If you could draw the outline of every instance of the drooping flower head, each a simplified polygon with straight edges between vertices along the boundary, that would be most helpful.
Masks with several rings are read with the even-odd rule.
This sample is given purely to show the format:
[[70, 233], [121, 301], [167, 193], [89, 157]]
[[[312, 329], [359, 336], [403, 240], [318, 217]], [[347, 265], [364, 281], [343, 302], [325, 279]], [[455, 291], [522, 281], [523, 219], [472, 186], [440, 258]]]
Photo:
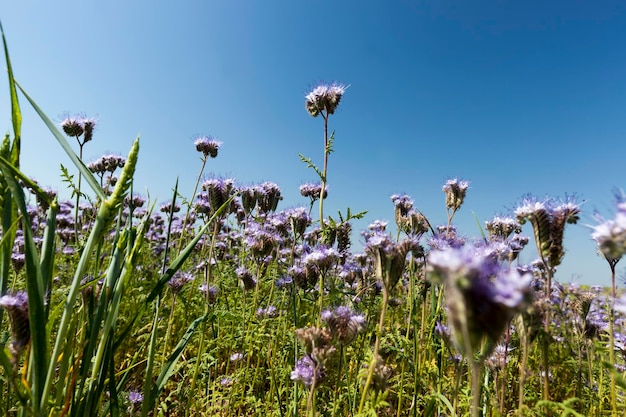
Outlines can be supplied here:
[[418, 240], [410, 236], [400, 242], [395, 242], [388, 233], [375, 227], [372, 231], [364, 234], [366, 241], [365, 252], [373, 256], [374, 263], [377, 277], [381, 280], [384, 287], [389, 291], [396, 286], [404, 271], [407, 254], [410, 252], [420, 252], [420, 246]]
[[[310, 93], [306, 95], [306, 109], [312, 117], [316, 117], [321, 114], [325, 117], [334, 113], [347, 87], [345, 85], [337, 83], [330, 84], [322, 84], [314, 88]], [[322, 113], [325, 112], [326, 116]]]
[[212, 158], [216, 158], [218, 154], [219, 149], [222, 144], [223, 143], [210, 136], [202, 136], [195, 139], [194, 143], [196, 150], [204, 155], [204, 158], [210, 157]]

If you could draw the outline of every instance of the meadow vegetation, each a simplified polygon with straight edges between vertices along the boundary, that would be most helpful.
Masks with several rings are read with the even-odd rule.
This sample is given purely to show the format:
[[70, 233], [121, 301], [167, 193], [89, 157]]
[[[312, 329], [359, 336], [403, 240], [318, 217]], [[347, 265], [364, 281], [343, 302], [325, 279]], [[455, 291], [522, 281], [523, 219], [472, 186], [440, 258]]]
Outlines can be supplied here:
[[[408, 195], [391, 195], [389, 211], [394, 222], [376, 221], [358, 234], [352, 231], [352, 221], [364, 215], [347, 210], [335, 217], [324, 214], [334, 137], [330, 123], [348, 87], [338, 83], [319, 85], [305, 97], [305, 109], [320, 125], [323, 162], [319, 168], [311, 157], [299, 156], [318, 181], [301, 185], [302, 207], [282, 207], [281, 187], [271, 181], [245, 186], [228, 177], [207, 177], [204, 172], [223, 144], [213, 137], [198, 137], [193, 150], [200, 156], [197, 183], [173, 186], [171, 200], [161, 205], [133, 192], [133, 175], [140, 153], [139, 138], [132, 142], [127, 156], [105, 155], [94, 161], [82, 161], [83, 148], [97, 138], [97, 121], [82, 115], [68, 115], [60, 124], [52, 122], [15, 80], [3, 34], [13, 129], [0, 145], [0, 416], [373, 416], [615, 416], [625, 414], [626, 302], [615, 289], [615, 267], [626, 250], [626, 200], [619, 194], [614, 219], [600, 219], [590, 231], [607, 263], [607, 289], [562, 284], [552, 278], [565, 254], [562, 238], [568, 225], [578, 222], [582, 208], [574, 198], [522, 197], [516, 211], [484, 221], [476, 238], [468, 238], [455, 227], [454, 216], [462, 207], [470, 182], [455, 177], [442, 185], [442, 209], [447, 211], [447, 224], [432, 225]], [[21, 116], [19, 96], [34, 108], [75, 165], [60, 172], [73, 197], [63, 201], [20, 170]], [[537, 252], [537, 260], [528, 266], [517, 259], [524, 246]], [[363, 244], [362, 252], [352, 250], [355, 238]]]

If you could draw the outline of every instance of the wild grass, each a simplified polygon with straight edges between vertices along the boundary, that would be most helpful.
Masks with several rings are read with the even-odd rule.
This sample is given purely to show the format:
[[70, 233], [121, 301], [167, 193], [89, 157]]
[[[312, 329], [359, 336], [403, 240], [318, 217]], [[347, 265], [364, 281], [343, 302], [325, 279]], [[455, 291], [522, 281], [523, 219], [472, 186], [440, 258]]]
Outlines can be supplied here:
[[[494, 217], [476, 239], [462, 239], [454, 226], [454, 215], [462, 206], [468, 183], [454, 178], [443, 185], [448, 224], [433, 226], [406, 195], [392, 196], [395, 225], [375, 221], [362, 234], [364, 253], [352, 252], [352, 220], [364, 214], [349, 211], [335, 219], [323, 214], [334, 135], [328, 124], [347, 88], [339, 84], [321, 85], [306, 97], [307, 112], [323, 118], [323, 168], [317, 168], [312, 158], [300, 157], [321, 179], [300, 189], [307, 206], [280, 210], [281, 189], [273, 182], [244, 187], [227, 178], [202, 178], [209, 159], [218, 156], [220, 142], [205, 137], [195, 142], [203, 158], [192, 194], [185, 197], [175, 184], [170, 202], [159, 207], [133, 192], [133, 174], [140, 152], [138, 139], [131, 143], [127, 158], [107, 156], [89, 165], [82, 160], [83, 145], [96, 138], [91, 119], [70, 116], [58, 127], [15, 80], [3, 32], [13, 130], [0, 146], [0, 210], [2, 214], [0, 249], [0, 416], [209, 416], [367, 416], [546, 416], [616, 416], [624, 413], [626, 355], [623, 300], [615, 288], [615, 267], [623, 252], [623, 243], [609, 245], [599, 229], [596, 237], [612, 271], [612, 291], [561, 284], [552, 278], [564, 255], [562, 243], [566, 225], [577, 221], [581, 208], [572, 200], [526, 198], [510, 217]], [[75, 165], [61, 172], [73, 198], [63, 202], [20, 170], [21, 114], [18, 91], [36, 111]], [[539, 257], [533, 265], [520, 265], [517, 256], [526, 244], [535, 245]], [[521, 234], [523, 222], [531, 225], [532, 239]], [[317, 220], [310, 217], [314, 204], [320, 205]], [[72, 139], [77, 141], [79, 155], [73, 150]]]

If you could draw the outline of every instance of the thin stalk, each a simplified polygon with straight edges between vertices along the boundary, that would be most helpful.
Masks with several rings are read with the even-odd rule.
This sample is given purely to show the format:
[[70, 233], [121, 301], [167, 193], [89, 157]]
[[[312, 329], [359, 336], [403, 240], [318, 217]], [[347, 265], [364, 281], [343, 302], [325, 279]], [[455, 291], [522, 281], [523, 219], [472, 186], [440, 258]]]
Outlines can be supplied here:
[[324, 227], [323, 206], [324, 197], [324, 193], [326, 185], [327, 177], [327, 170], [329, 149], [328, 148], [328, 121], [329, 115], [322, 113], [324, 120], [324, 157], [323, 170], [321, 180], [321, 187], [319, 203], [319, 207], [320, 227], [323, 232]]
[[358, 411], [359, 416], [362, 413], [366, 400], [369, 388], [372, 382], [374, 373], [378, 360], [378, 353], [380, 345], [380, 340], [382, 335], [389, 296], [388, 290], [384, 284], [383, 287], [383, 292], [382, 303], [379, 321], [376, 331], [376, 336], [372, 359], [369, 368], [366, 381], [362, 393]]

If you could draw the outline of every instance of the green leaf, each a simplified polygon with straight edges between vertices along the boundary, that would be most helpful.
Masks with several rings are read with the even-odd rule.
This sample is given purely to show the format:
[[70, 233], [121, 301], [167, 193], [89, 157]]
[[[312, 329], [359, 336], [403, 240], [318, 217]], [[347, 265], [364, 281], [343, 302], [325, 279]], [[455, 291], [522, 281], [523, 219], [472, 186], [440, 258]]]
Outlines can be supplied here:
[[0, 31], [2, 34], [3, 45], [4, 49], [8, 75], [11, 103], [12, 122], [14, 133], [14, 139], [11, 151], [11, 163], [17, 167], [19, 167], [19, 161], [21, 142], [21, 129], [22, 117], [15, 86], [16, 84], [13, 73], [6, 40], [3, 28], [0, 21]]
[[[48, 342], [44, 301], [44, 285], [37, 252], [30, 227], [23, 227], [26, 277], [29, 311], [29, 323], [31, 335], [32, 362], [32, 378], [31, 385], [33, 400], [33, 414], [39, 415], [39, 407], [45, 382], [48, 365]], [[23, 191], [13, 174], [20, 172], [5, 159], [0, 156], [0, 168], [11, 192], [13, 198], [24, 219], [24, 224], [30, 225], [31, 221], [28, 212]]]
[[184, 350], [198, 326], [206, 319], [207, 315], [206, 314], [201, 317], [197, 318], [189, 327], [164, 365], [155, 385], [150, 393], [150, 397], [148, 400], [148, 404], [149, 410], [153, 408], [166, 383], [174, 371], [176, 365]]

